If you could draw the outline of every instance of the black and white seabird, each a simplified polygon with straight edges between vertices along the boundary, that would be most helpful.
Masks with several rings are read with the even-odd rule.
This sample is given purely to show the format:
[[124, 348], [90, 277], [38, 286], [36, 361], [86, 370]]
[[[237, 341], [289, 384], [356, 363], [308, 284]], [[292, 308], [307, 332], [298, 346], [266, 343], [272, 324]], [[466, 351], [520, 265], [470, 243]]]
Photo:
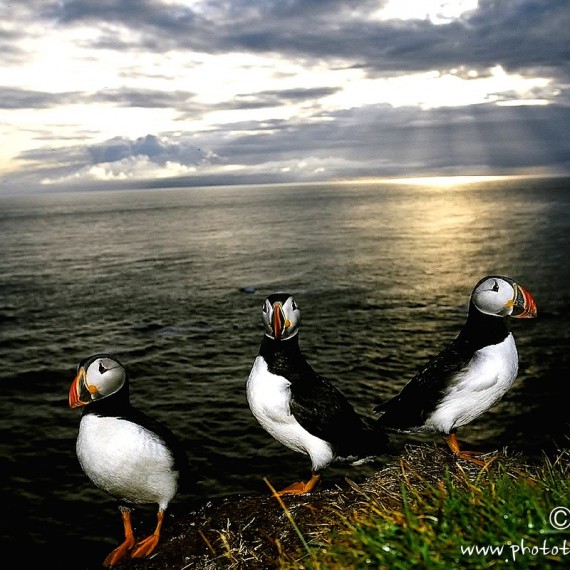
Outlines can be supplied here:
[[385, 450], [388, 439], [384, 431], [375, 427], [359, 415], [345, 397], [333, 384], [313, 370], [302, 353], [299, 344], [300, 310], [292, 294], [272, 294], [265, 299], [262, 314], [265, 332], [258, 354], [253, 364], [246, 386], [247, 398], [251, 411], [263, 428], [279, 442], [292, 450], [310, 456], [313, 477], [307, 482], [297, 482], [280, 491], [279, 495], [307, 493], [311, 491], [319, 481], [323, 470], [334, 460], [345, 460], [354, 462], [378, 455]]
[[467, 320], [458, 336], [409, 381], [395, 397], [375, 407], [375, 411], [382, 414], [377, 421], [381, 427], [407, 432], [438, 432], [444, 434], [450, 448], [455, 455], [482, 464], [479, 460], [472, 458], [477, 452], [460, 450], [456, 435], [457, 429], [468, 424], [499, 402], [511, 387], [518, 375], [518, 355], [514, 338], [507, 326], [506, 317], [521, 318], [533, 318], [537, 316], [536, 303], [531, 294], [508, 277], [490, 275], [480, 280], [471, 294]]
[[[146, 557], [151, 554], [158, 543], [166, 509], [190, 474], [190, 465], [178, 439], [166, 426], [152, 419], [131, 405], [129, 398], [129, 385], [126, 370], [116, 358], [108, 354], [96, 354], [82, 361], [78, 366], [76, 376], [69, 390], [69, 406], [73, 408], [84, 406], [76, 444], [76, 452], [82, 469], [94, 484], [117, 500], [124, 527], [125, 540], [107, 556], [102, 565], [108, 567], [115, 566], [129, 551], [132, 558]], [[138, 504], [158, 504], [157, 524], [153, 533], [136, 544], [131, 524], [131, 510]]]

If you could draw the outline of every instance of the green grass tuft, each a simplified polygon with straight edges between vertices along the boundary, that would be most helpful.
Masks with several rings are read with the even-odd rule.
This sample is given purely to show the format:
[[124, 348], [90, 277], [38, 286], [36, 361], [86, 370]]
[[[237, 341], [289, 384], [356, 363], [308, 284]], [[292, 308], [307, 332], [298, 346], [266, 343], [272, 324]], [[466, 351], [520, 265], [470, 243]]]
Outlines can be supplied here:
[[461, 470], [452, 473], [448, 469], [440, 480], [419, 485], [403, 477], [399, 508], [388, 507], [371, 495], [350, 514], [338, 514], [338, 521], [333, 526], [327, 544], [312, 547], [312, 553], [296, 562], [285, 564], [289, 568], [304, 568], [318, 570], [364, 568], [386, 568], [391, 570], [430, 569], [515, 567], [519, 569], [537, 569], [570, 566], [570, 528], [555, 528], [550, 519], [551, 512], [557, 507], [563, 507], [556, 522], [570, 524], [570, 470], [567, 452], [553, 463], [546, 459], [539, 468], [512, 471], [499, 464], [488, 470], [484, 469], [474, 478]]

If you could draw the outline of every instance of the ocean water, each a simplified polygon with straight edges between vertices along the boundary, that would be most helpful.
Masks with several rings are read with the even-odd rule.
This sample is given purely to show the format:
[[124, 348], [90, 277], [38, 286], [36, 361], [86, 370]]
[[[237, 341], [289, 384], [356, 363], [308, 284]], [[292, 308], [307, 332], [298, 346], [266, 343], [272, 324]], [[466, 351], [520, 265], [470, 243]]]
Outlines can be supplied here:
[[[336, 384], [362, 413], [370, 415], [373, 405], [395, 394], [429, 358], [455, 337], [464, 322], [469, 294], [479, 278], [491, 272], [511, 276], [536, 296], [538, 319], [511, 322], [520, 355], [519, 379], [501, 403], [459, 432], [460, 441], [476, 449], [490, 450], [504, 447], [534, 457], [567, 445], [570, 399], [570, 182], [568, 178], [503, 180], [441, 186], [391, 183], [251, 186], [132, 191], [58, 193], [0, 197], [0, 364], [0, 467], [3, 511], [2, 543], [29, 560], [51, 561], [61, 568], [94, 568], [119, 541], [123, 530], [114, 502], [92, 486], [80, 469], [74, 450], [81, 411], [68, 409], [67, 396], [78, 360], [102, 350], [116, 353], [128, 368], [133, 403], [178, 433], [201, 479], [193, 494], [174, 503], [190, 504], [236, 493], [267, 493], [264, 476], [279, 488], [309, 474], [309, 460], [282, 447], [258, 426], [246, 405], [245, 382], [262, 338], [261, 307], [265, 295], [279, 290], [294, 293], [302, 311], [301, 346], [313, 367]], [[366, 475], [366, 471], [337, 466], [325, 478], [325, 484]], [[154, 508], [144, 516], [154, 523]], [[406, 435], [399, 443], [419, 441]]]

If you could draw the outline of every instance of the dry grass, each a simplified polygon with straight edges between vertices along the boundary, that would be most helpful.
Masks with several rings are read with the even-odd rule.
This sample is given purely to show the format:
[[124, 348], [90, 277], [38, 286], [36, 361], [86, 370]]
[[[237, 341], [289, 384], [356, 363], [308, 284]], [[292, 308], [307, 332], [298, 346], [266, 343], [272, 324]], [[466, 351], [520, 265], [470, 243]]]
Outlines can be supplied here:
[[[406, 512], [407, 505], [419, 502], [427, 490], [441, 489], [441, 497], [445, 497], [445, 486], [467, 489], [475, 494], [482, 483], [493, 485], [493, 478], [500, 473], [515, 480], [522, 478], [529, 482], [540, 474], [517, 457], [504, 451], [487, 454], [488, 465], [483, 468], [462, 460], [457, 462], [443, 446], [416, 445], [407, 447], [402, 455], [362, 483], [357, 484], [347, 479], [342, 486], [322, 487], [305, 496], [286, 496], [278, 500], [268, 492], [268, 496], [235, 496], [206, 503], [198, 510], [183, 517], [169, 518], [162, 540], [153, 556], [146, 560], [122, 562], [118, 567], [153, 570], [212, 569], [245, 570], [280, 568], [334, 568], [334, 562], [321, 563], [320, 556], [331, 548], [332, 537], [341, 543], [343, 534], [354, 533], [370, 519], [381, 520], [396, 526], [406, 525], [411, 515]], [[568, 453], [559, 460], [568, 464]]]

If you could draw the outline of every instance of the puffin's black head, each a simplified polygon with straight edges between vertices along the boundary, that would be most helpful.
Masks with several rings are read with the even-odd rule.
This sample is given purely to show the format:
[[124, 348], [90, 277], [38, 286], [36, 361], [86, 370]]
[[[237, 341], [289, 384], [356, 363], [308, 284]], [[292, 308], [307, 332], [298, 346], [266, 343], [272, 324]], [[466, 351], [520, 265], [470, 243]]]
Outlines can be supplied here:
[[299, 327], [301, 320], [301, 314], [297, 304], [293, 296], [286, 293], [277, 293], [269, 296], [265, 299], [263, 307], [262, 317], [265, 329], [265, 334], [269, 337], [276, 340], [286, 340], [294, 336], [298, 333]]
[[114, 357], [108, 354], [96, 354], [80, 362], [77, 368], [77, 374], [71, 385], [69, 393], [69, 406], [72, 408], [83, 406], [102, 399], [116, 393], [125, 385], [127, 380], [126, 371], [122, 364]]
[[507, 277], [501, 276], [487, 276], [480, 280], [473, 290], [471, 297], [471, 303], [482, 313], [494, 316], [503, 317], [509, 316], [515, 318], [533, 318], [537, 316], [537, 310], [535, 301], [531, 294], [513, 280]]

